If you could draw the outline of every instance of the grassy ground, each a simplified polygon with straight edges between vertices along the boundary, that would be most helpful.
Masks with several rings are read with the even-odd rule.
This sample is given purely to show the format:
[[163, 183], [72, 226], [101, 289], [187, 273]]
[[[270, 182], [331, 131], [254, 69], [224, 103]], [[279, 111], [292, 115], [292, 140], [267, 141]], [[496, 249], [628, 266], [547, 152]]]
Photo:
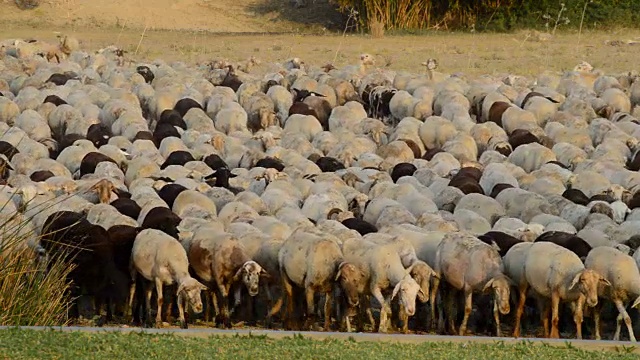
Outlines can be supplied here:
[[[253, 55], [264, 63], [253, 71], [257, 73], [273, 70], [273, 62], [282, 62], [291, 57], [298, 56], [310, 64], [320, 66], [330, 62], [337, 66], [357, 63], [358, 55], [366, 52], [376, 56], [378, 66], [418, 73], [425, 71], [420, 63], [431, 57], [438, 59], [439, 71], [447, 73], [461, 72], [468, 75], [501, 74], [537, 75], [546, 70], [559, 71], [570, 69], [583, 60], [608, 73], [616, 73], [639, 69], [637, 60], [640, 56], [640, 45], [627, 45], [615, 46], [605, 45], [605, 41], [614, 39], [625, 40], [640, 38], [640, 31], [632, 30], [615, 33], [595, 32], [584, 33], [580, 38], [576, 33], [562, 33], [545, 42], [534, 41], [524, 33], [502, 34], [430, 33], [423, 35], [397, 35], [374, 39], [366, 35], [341, 36], [336, 34], [322, 35], [267, 35], [219, 34], [190, 31], [147, 30], [141, 40], [142, 31], [125, 28], [67, 28], [57, 29], [76, 36], [84, 49], [95, 50], [108, 45], [116, 45], [128, 51], [131, 59], [138, 61], [161, 59], [169, 62], [178, 60], [189, 63], [203, 62], [223, 58], [233, 61], [244, 60]], [[3, 26], [0, 14], [0, 39], [15, 38], [33, 38], [50, 41], [56, 41], [51, 28], [15, 25]]]
[[387, 358], [471, 359], [488, 358], [493, 360], [545, 358], [550, 359], [637, 359], [639, 355], [627, 353], [629, 349], [620, 349], [616, 352], [600, 352], [579, 350], [568, 345], [560, 347], [545, 345], [536, 345], [524, 342], [513, 345], [506, 345], [501, 343], [485, 344], [436, 342], [416, 344], [407, 344], [329, 340], [321, 341], [307, 339], [300, 337], [277, 340], [260, 337], [188, 338], [171, 335], [102, 333], [80, 333], [51, 331], [8, 330], [0, 332], [0, 359], [176, 359], [180, 358], [197, 359], [247, 359], [251, 358], [268, 359], [340, 359]]

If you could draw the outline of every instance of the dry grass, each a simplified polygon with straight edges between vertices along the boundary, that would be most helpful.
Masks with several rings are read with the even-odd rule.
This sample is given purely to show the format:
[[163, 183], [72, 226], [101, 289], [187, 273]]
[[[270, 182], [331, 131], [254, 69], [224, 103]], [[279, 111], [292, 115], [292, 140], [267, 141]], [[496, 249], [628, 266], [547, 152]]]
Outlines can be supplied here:
[[[370, 36], [348, 35], [342, 38], [341, 34], [320, 36], [314, 35], [226, 35], [187, 31], [167, 31], [147, 30], [134, 61], [148, 61], [160, 59], [168, 62], [177, 60], [189, 63], [205, 62], [220, 58], [226, 58], [232, 61], [243, 61], [254, 55], [262, 61], [262, 65], [256, 67], [256, 73], [272, 70], [269, 63], [282, 62], [293, 56], [300, 56], [309, 64], [320, 66], [333, 61], [336, 66], [356, 63], [360, 53], [369, 53], [381, 60], [392, 55], [394, 59], [392, 69], [419, 73], [423, 71], [420, 64], [430, 57], [437, 58], [440, 72], [451, 73], [460, 72], [471, 76], [511, 73], [522, 75], [537, 75], [546, 70], [557, 71], [571, 69], [579, 62], [586, 61], [608, 73], [615, 73], [637, 69], [640, 55], [640, 46], [610, 46], [603, 44], [607, 40], [626, 40], [640, 38], [640, 31], [600, 32], [587, 31], [583, 29], [581, 41], [577, 45], [578, 33], [558, 31], [554, 37], [544, 42], [537, 42], [527, 37], [525, 32], [509, 34], [472, 34], [433, 32], [425, 35], [393, 35], [385, 34], [385, 38], [375, 39]], [[141, 37], [143, 29], [135, 30], [124, 28], [94, 29], [36, 28], [21, 26], [3, 26], [0, 22], [0, 39], [13, 38], [37, 38], [56, 42], [52, 30], [69, 31], [80, 40], [84, 49], [95, 50], [108, 45], [119, 45], [133, 55]]]
[[[69, 303], [66, 293], [68, 289], [67, 276], [73, 268], [59, 259], [50, 260], [46, 266], [48, 271], [44, 271], [44, 264], [38, 264], [38, 256], [33, 250], [27, 246], [28, 240], [36, 236], [28, 225], [29, 219], [21, 217], [17, 213], [7, 217], [10, 212], [6, 203], [0, 206], [0, 212], [2, 216], [0, 222], [0, 325], [16, 325], [49, 326], [65, 324], [67, 317], [67, 310]], [[45, 204], [45, 208], [54, 204]]]
[[383, 21], [376, 19], [369, 22], [370, 33], [372, 37], [378, 39], [384, 37], [385, 26]]

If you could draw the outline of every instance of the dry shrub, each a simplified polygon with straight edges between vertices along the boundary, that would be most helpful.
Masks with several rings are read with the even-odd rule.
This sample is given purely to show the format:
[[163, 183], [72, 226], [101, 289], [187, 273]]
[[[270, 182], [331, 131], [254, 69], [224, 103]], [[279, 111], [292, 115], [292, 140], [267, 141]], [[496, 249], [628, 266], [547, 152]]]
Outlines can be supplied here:
[[22, 10], [32, 9], [36, 8], [40, 5], [41, 1], [42, 0], [15, 0], [15, 2], [18, 8]]
[[33, 249], [26, 246], [28, 239], [35, 235], [26, 229], [29, 219], [16, 216], [4, 216], [8, 211], [4, 206], [0, 206], [0, 212], [3, 216], [0, 222], [0, 325], [9, 326], [52, 326], [65, 324], [67, 316], [67, 310], [70, 303], [66, 293], [69, 287], [67, 276], [73, 268], [61, 260], [51, 260], [47, 265], [47, 270], [43, 272], [44, 264], [38, 264], [38, 256]]
[[384, 37], [385, 27], [384, 22], [378, 19], [374, 19], [369, 22], [369, 27], [370, 33], [373, 38], [380, 38]]

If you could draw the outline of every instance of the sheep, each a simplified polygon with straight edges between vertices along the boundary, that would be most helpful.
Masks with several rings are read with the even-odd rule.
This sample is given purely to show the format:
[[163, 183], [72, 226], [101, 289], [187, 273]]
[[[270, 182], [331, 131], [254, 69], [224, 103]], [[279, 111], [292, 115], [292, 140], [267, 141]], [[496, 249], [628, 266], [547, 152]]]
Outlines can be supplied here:
[[[609, 247], [599, 247], [590, 251], [585, 261], [585, 268], [592, 270], [602, 275], [604, 279], [610, 283], [608, 287], [603, 286], [598, 290], [598, 294], [613, 301], [620, 314], [617, 319], [616, 330], [613, 338], [614, 342], [619, 340], [621, 329], [621, 322], [625, 321], [629, 335], [630, 341], [636, 341], [631, 322], [631, 319], [625, 309], [624, 303], [636, 297], [631, 306], [632, 308], [636, 308], [640, 303], [640, 273], [637, 265], [632, 257], [623, 253], [616, 249]], [[595, 309], [594, 316], [596, 331], [595, 338], [600, 341], [600, 309]]]
[[[207, 283], [213, 284], [210, 288], [220, 295], [219, 305], [215, 303], [216, 296], [214, 298], [214, 307], [221, 310], [222, 322], [226, 327], [231, 328], [228, 299], [229, 292], [234, 283], [241, 281], [246, 287], [251, 297], [258, 295], [260, 276], [265, 276], [266, 272], [260, 265], [249, 257], [237, 238], [229, 234], [222, 233], [212, 234], [210, 228], [201, 228], [195, 231], [188, 250], [189, 263], [200, 279]], [[235, 300], [235, 307], [241, 302], [240, 287], [236, 287], [234, 296]]]
[[[437, 249], [434, 270], [439, 277], [445, 279], [454, 289], [463, 291], [465, 302], [464, 317], [459, 328], [459, 335], [465, 335], [467, 323], [472, 307], [472, 296], [474, 292], [480, 291], [484, 292], [492, 290], [494, 298], [494, 307], [493, 312], [496, 325], [497, 336], [501, 336], [499, 314], [507, 315], [510, 311], [509, 298], [511, 281], [504, 273], [504, 268], [501, 257], [495, 249], [471, 235], [464, 233], [452, 233], [444, 236]], [[436, 292], [439, 285], [438, 277], [435, 277], [432, 291]], [[455, 329], [451, 319], [450, 328]], [[452, 298], [446, 303], [451, 304]], [[474, 259], [484, 259], [478, 262]]]
[[[405, 269], [396, 247], [392, 242], [385, 245], [377, 244], [357, 239], [347, 239], [343, 245], [344, 256], [346, 261], [355, 265], [362, 273], [365, 280], [364, 289], [366, 295], [373, 296], [381, 306], [380, 320], [377, 328], [378, 332], [387, 332], [387, 317], [390, 312], [390, 302], [397, 296], [407, 316], [413, 316], [415, 312], [415, 300], [419, 293], [422, 299], [426, 297], [418, 283], [410, 276], [411, 268]], [[391, 291], [391, 296], [383, 296]]]
[[535, 242], [550, 242], [563, 247], [571, 251], [576, 254], [580, 258], [586, 258], [588, 254], [593, 248], [585, 241], [577, 236], [576, 235], [559, 231], [547, 231], [536, 238]]
[[[156, 327], [162, 327], [163, 285], [177, 284], [176, 294], [181, 328], [187, 328], [184, 312], [185, 302], [197, 313], [202, 312], [201, 291], [207, 290], [205, 286], [190, 276], [188, 269], [189, 264], [186, 251], [177, 240], [158, 230], [152, 229], [144, 229], [136, 236], [132, 249], [130, 270], [133, 283], [130, 288], [128, 314], [131, 315], [132, 304], [135, 293], [135, 280], [138, 273], [147, 280], [155, 283], [158, 308], [156, 316]], [[152, 288], [147, 285], [146, 294], [147, 320], [151, 318], [151, 310], [150, 301]]]
[[[324, 318], [324, 327], [325, 331], [329, 330], [334, 287], [334, 283], [340, 265], [343, 261], [343, 255], [336, 239], [330, 235], [316, 232], [308, 232], [302, 227], [293, 231], [290, 237], [285, 240], [278, 254], [279, 267], [282, 280], [283, 292], [286, 301], [285, 328], [291, 329], [293, 317], [293, 285], [304, 289], [307, 306], [307, 321], [303, 328], [308, 328], [316, 316], [314, 295], [317, 291], [325, 294]], [[274, 308], [268, 317], [273, 315]]]
[[[577, 330], [577, 338], [582, 339], [582, 329], [583, 307], [585, 303], [590, 307], [596, 306], [598, 302], [598, 284], [611, 285], [609, 281], [596, 271], [585, 268], [582, 262], [575, 253], [560, 246], [549, 242], [535, 243], [527, 250], [524, 265], [524, 276], [529, 287], [534, 290], [538, 298], [542, 323], [544, 327], [544, 337], [559, 338], [558, 325], [559, 318], [558, 311], [560, 301], [575, 302], [574, 315], [574, 320]], [[520, 309], [524, 306], [524, 300], [521, 296], [518, 314], [522, 313]], [[551, 331], [549, 331], [549, 314], [551, 310]], [[521, 295], [525, 292], [521, 289]]]
[[[73, 284], [70, 290], [72, 296], [80, 295], [82, 291], [87, 291], [95, 297], [104, 296], [108, 294], [116, 299], [123, 296], [126, 292], [126, 275], [118, 271], [115, 266], [107, 232], [104, 228], [90, 223], [81, 214], [71, 211], [54, 211], [46, 219], [42, 227], [42, 237], [40, 244], [52, 259], [58, 258], [63, 261], [68, 262], [74, 266], [67, 277]], [[72, 311], [77, 318], [79, 314], [77, 299], [73, 304]]]

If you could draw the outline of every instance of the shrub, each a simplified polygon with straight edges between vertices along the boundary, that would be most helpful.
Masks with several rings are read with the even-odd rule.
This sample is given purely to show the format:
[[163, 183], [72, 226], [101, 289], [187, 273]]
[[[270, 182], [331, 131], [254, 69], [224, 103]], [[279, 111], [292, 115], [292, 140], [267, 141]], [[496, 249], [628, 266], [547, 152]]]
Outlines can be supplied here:
[[15, 0], [15, 2], [18, 8], [22, 10], [32, 9], [36, 8], [40, 5], [41, 1], [42, 0]]
[[[35, 235], [28, 230], [27, 224], [28, 220], [15, 214], [11, 216], [4, 215], [0, 221], [0, 325], [13, 326], [44, 326], [63, 325], [66, 321], [67, 309], [70, 303], [66, 295], [69, 287], [67, 276], [72, 268], [60, 260], [51, 260], [47, 265], [47, 272], [43, 271], [37, 263], [38, 257], [34, 250], [26, 246], [27, 239]], [[5, 214], [9, 212], [0, 205], [0, 213]]]

